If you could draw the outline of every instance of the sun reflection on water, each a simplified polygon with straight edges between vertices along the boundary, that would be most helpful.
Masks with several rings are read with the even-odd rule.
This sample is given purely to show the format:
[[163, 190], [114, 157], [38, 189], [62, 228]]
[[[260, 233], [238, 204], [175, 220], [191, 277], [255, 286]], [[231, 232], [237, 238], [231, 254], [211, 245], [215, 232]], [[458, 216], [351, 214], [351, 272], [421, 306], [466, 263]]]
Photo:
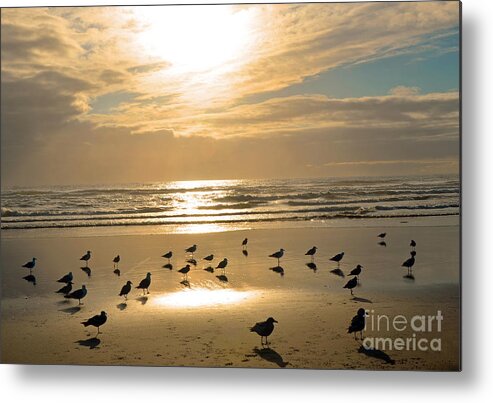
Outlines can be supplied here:
[[241, 291], [229, 289], [214, 289], [199, 288], [195, 289], [186, 289], [165, 295], [156, 300], [157, 304], [172, 307], [199, 307], [239, 303], [254, 296], [257, 293], [253, 291]]

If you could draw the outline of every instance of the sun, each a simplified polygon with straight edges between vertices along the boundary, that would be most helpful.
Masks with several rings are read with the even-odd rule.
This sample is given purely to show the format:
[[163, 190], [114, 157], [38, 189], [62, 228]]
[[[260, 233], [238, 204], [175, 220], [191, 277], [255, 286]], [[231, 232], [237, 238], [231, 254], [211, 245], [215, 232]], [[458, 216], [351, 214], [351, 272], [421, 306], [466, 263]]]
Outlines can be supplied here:
[[179, 74], [188, 73], [219, 73], [233, 70], [238, 64], [246, 61], [250, 55], [255, 39], [255, 8], [244, 8], [226, 5], [195, 6], [137, 7], [133, 9], [135, 17], [142, 28], [137, 35], [139, 49], [145, 57], [160, 59], [168, 64], [168, 71]]

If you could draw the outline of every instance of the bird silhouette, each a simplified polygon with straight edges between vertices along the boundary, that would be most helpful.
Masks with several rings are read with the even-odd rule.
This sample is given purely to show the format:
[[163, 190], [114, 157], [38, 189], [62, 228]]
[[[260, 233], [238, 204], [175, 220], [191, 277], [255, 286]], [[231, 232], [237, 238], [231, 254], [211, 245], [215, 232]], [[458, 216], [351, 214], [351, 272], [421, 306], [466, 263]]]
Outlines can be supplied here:
[[280, 250], [270, 255], [269, 256], [269, 257], [277, 259], [278, 265], [279, 267], [280, 265], [280, 260], [283, 256], [285, 251], [282, 247]]
[[177, 271], [181, 273], [184, 275], [184, 279], [187, 280], [188, 280], [188, 273], [190, 270], [190, 265], [188, 264], [182, 268]]
[[359, 275], [361, 274], [363, 266], [362, 268], [362, 266], [358, 264], [349, 274], [349, 275], [353, 275], [357, 277], [357, 278], [359, 282]]
[[27, 268], [32, 272], [32, 270], [35, 266], [36, 264], [37, 258], [33, 257], [32, 260], [24, 264], [22, 267]]
[[332, 261], [337, 262], [339, 268], [340, 262], [343, 258], [344, 256], [344, 252], [342, 252], [336, 255], [329, 259]]
[[406, 267], [408, 270], [408, 275], [411, 274], [412, 268], [414, 266], [415, 262], [415, 257], [416, 253], [414, 252], [415, 251], [411, 252], [411, 257], [402, 263], [402, 267]]
[[83, 255], [80, 259], [81, 261], [85, 261], [86, 263], [86, 267], [88, 266], [88, 262], [91, 258], [91, 251], [87, 251], [85, 255]]
[[268, 335], [269, 337], [272, 333], [274, 329], [274, 323], [278, 323], [279, 322], [272, 317], [269, 317], [266, 321], [257, 323], [252, 327], [250, 329], [251, 332], [254, 332], [261, 336], [261, 342], [262, 346], [264, 344], [263, 339], [265, 336], [265, 344], [267, 345], [269, 344], [268, 339]]
[[248, 242], [248, 238], [244, 238], [244, 241], [243, 239], [242, 244], [243, 250], [246, 250], [247, 248]]
[[69, 273], [65, 275], [56, 281], [60, 283], [65, 283], [67, 284], [71, 282], [72, 282], [73, 278], [73, 274], [74, 273], [70, 272]]
[[141, 280], [139, 284], [136, 288], [138, 289], [142, 289], [143, 291], [143, 295], [150, 293], [149, 292], [149, 287], [151, 283], [151, 274], [152, 273], [148, 272], [145, 278]]
[[118, 256], [114, 257], [113, 261], [114, 265], [114, 268], [118, 268], [118, 267], [120, 260], [120, 255], [116, 255]]
[[168, 252], [163, 255], [162, 256], [162, 257], [167, 259], [168, 261], [168, 265], [170, 262], [170, 260], [173, 255], [173, 253], [174, 252], [170, 251]]
[[122, 288], [120, 292], [119, 296], [124, 296], [125, 300], [127, 299], [128, 295], [131, 290], [132, 286], [132, 282], [131, 281], [127, 281], [125, 285]]
[[197, 245], [195, 244], [185, 250], [185, 252], [190, 253], [191, 253], [193, 259], [193, 256], [197, 249]]
[[214, 259], [214, 255], [212, 254], [211, 254], [207, 256], [202, 259], [205, 260], [209, 262], [213, 260]]
[[313, 263], [314, 259], [314, 255], [316, 254], [317, 248], [318, 247], [314, 246], [312, 248], [308, 250], [305, 254], [307, 256], [311, 256], [311, 260]]
[[224, 274], [226, 268], [228, 264], [228, 260], [229, 259], [225, 258], [221, 261], [220, 261], [216, 267], [216, 269], [222, 269]]
[[107, 315], [105, 311], [103, 311], [98, 315], [96, 315], [83, 322], [80, 323], [84, 325], [84, 327], [91, 326], [93, 326], [97, 328], [97, 332], [96, 336], [100, 334], [100, 332], [99, 328], [106, 323], [107, 319]]
[[378, 237], [383, 239], [384, 238], [386, 237], [386, 233], [380, 233], [378, 236]]
[[81, 300], [86, 297], [87, 293], [87, 290], [85, 284], [84, 286], [83, 284], [81, 289], [78, 289], [64, 296], [65, 298], [72, 299], [77, 299], [79, 303], [79, 305], [82, 305]]
[[350, 326], [349, 326], [347, 331], [350, 335], [350, 333], [354, 333], [354, 337], [356, 341], [357, 339], [357, 332], [361, 332], [360, 333], [361, 340], [363, 340], [363, 331], [365, 327], [365, 318], [366, 314], [365, 309], [362, 308], [358, 309], [357, 314], [352, 318]]
[[411, 240], [410, 245], [413, 249], [414, 250], [416, 246], [416, 242], [415, 240]]
[[357, 286], [358, 282], [357, 277], [354, 277], [350, 280], [349, 280], [343, 288], [350, 289], [351, 295], [355, 295], [353, 293], [353, 289]]

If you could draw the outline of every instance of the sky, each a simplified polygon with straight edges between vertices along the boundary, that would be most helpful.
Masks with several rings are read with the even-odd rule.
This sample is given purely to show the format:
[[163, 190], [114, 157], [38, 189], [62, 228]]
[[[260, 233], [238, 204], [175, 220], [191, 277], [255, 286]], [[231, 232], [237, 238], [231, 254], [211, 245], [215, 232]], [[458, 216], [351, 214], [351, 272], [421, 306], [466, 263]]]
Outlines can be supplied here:
[[1, 9], [1, 187], [22, 186], [151, 182], [173, 180], [451, 174], [458, 175], [460, 146], [459, 131], [459, 2], [440, 2], [177, 6], [29, 8]]

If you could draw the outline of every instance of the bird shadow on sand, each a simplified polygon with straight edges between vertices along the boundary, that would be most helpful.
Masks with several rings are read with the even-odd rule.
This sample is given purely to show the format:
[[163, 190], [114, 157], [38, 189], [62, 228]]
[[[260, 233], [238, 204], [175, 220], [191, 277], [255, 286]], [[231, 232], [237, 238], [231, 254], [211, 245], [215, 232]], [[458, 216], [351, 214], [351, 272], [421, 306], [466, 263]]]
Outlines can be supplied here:
[[65, 308], [63, 309], [58, 310], [60, 311], [72, 315], [80, 311], [81, 309], [81, 307], [79, 306], [74, 306], [72, 307]]
[[33, 286], [36, 286], [36, 277], [34, 275], [30, 274], [22, 278], [26, 281], [33, 284]]
[[181, 284], [185, 287], [191, 288], [190, 287], [190, 282], [187, 280], [183, 280], [179, 283]]
[[272, 267], [268, 269], [271, 270], [276, 273], [280, 274], [280, 276], [284, 276], [284, 269], [280, 266], [274, 266], [276, 267]]
[[345, 276], [345, 275], [341, 269], [340, 268], [336, 268], [332, 270], [330, 270], [330, 274], [331, 273], [337, 276], [344, 278]]
[[173, 265], [170, 263], [168, 263], [162, 266], [164, 269], [172, 270], [173, 269]]
[[123, 302], [116, 305], [116, 307], [121, 311], [125, 310], [127, 307], [128, 306], [126, 302]]
[[136, 299], [136, 300], [140, 302], [143, 305], [145, 305], [148, 301], [149, 298], [146, 296], [141, 296]]
[[367, 349], [362, 345], [358, 348], [358, 353], [360, 353], [373, 358], [379, 359], [386, 362], [387, 363], [393, 365], [395, 364], [395, 360], [392, 359], [388, 354], [383, 351], [374, 349]]
[[204, 269], [204, 270], [210, 273], [214, 273], [214, 268], [210, 266], [209, 266], [205, 268]]
[[67, 305], [71, 303], [72, 302], [67, 299], [62, 299], [64, 300], [60, 300], [56, 302], [57, 305], [61, 305], [62, 306]]
[[247, 250], [243, 250], [242, 252], [245, 257], [248, 257], [249, 254]]
[[95, 337], [91, 337], [91, 338], [83, 340], [80, 340], [76, 341], [80, 346], [87, 347], [90, 349], [100, 348], [98, 346], [100, 345], [101, 341], [99, 338]]
[[315, 263], [311, 262], [304, 264], [315, 273], [317, 271], [317, 267]]
[[85, 272], [89, 278], [90, 276], [91, 278], [91, 269], [88, 267], [81, 267], [81, 270]]
[[227, 276], [225, 275], [217, 275], [216, 277], [219, 281], [227, 283], [229, 280]]
[[285, 362], [281, 355], [270, 347], [265, 347], [259, 350], [256, 346], [253, 350], [254, 353], [261, 358], [267, 361], [277, 364], [279, 367], [284, 368], [288, 365], [289, 365], [289, 362]]
[[415, 280], [414, 274], [410, 273], [405, 275], [402, 277], [406, 280], [404, 281], [410, 282], [414, 282]]
[[374, 303], [370, 300], [365, 298], [354, 296], [352, 299], [353, 301], [365, 303]]

